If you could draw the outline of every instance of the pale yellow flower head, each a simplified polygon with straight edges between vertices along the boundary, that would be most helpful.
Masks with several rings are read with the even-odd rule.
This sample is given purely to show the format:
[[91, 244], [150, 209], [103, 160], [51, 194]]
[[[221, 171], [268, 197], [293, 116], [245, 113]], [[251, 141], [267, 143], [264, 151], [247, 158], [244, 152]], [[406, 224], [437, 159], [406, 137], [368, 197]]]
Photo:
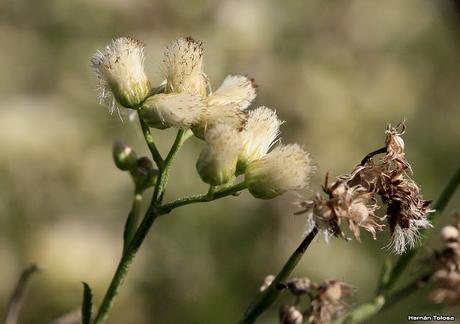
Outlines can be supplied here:
[[162, 129], [170, 127], [189, 128], [200, 121], [205, 107], [204, 103], [201, 96], [185, 93], [174, 94], [160, 94], [149, 97], [144, 103], [140, 110], [141, 118], [151, 127]]
[[168, 93], [187, 93], [199, 95], [205, 97], [207, 93], [207, 78], [203, 71], [203, 47], [201, 42], [197, 41], [190, 37], [179, 38], [169, 44], [166, 48], [164, 61], [165, 65], [166, 89], [164, 90]]
[[234, 179], [235, 175], [238, 156], [241, 147], [241, 143], [238, 130], [235, 129], [228, 125], [219, 124], [207, 130], [205, 139], [206, 145], [200, 155], [196, 165], [198, 173], [203, 181], [212, 185], [219, 185], [224, 184]]
[[276, 112], [266, 107], [263, 106], [249, 112], [245, 128], [242, 133], [242, 150], [239, 157], [238, 169], [244, 172], [247, 165], [251, 162], [262, 158], [276, 141], [280, 133], [279, 129], [282, 122], [277, 116]]
[[116, 101], [122, 106], [128, 108], [135, 108], [145, 100], [151, 91], [150, 83], [145, 73], [144, 66], [144, 44], [134, 39], [126, 37], [121, 37], [114, 40], [101, 51], [96, 52], [91, 59], [91, 65], [96, 72], [99, 80], [100, 100], [114, 107]]
[[245, 173], [245, 180], [248, 185], [248, 189], [254, 197], [264, 199], [271, 199], [290, 190], [300, 190], [308, 188], [310, 176], [313, 170], [309, 154], [297, 144], [290, 144], [288, 145], [279, 145], [266, 155], [260, 159], [249, 164]]
[[208, 104], [210, 106], [214, 106], [233, 105], [237, 106], [240, 110], [244, 110], [249, 107], [252, 102], [256, 96], [256, 89], [253, 80], [249, 79], [248, 77], [236, 75], [228, 75], [224, 80], [221, 86], [207, 98]]

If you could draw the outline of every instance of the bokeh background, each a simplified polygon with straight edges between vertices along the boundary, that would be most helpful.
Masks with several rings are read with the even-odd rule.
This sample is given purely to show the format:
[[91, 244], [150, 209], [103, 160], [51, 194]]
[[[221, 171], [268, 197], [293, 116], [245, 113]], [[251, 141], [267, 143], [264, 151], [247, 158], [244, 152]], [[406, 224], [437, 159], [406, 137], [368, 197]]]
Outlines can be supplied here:
[[[406, 151], [426, 198], [435, 199], [460, 163], [460, 21], [454, 2], [438, 0], [337, 1], [193, 0], [154, 1], [150, 0], [2, 0], [0, 6], [0, 316], [3, 312], [21, 270], [35, 260], [44, 270], [32, 280], [20, 323], [46, 323], [80, 306], [83, 280], [94, 288], [96, 305], [103, 295], [120, 254], [122, 229], [130, 204], [132, 188], [128, 175], [117, 170], [111, 160], [111, 146], [114, 139], [123, 139], [143, 154], [147, 154], [138, 125], [98, 104], [95, 77], [89, 66], [90, 56], [116, 36], [130, 35], [146, 42], [146, 67], [153, 84], [160, 83], [163, 46], [178, 36], [192, 36], [205, 42], [205, 68], [215, 88], [227, 74], [248, 74], [259, 84], [256, 104], [273, 107], [286, 122], [282, 129], [284, 142], [299, 142], [309, 149], [318, 169], [308, 196], [318, 189], [327, 170], [334, 176], [350, 171], [366, 153], [383, 145], [385, 125], [407, 120]], [[255, 200], [245, 192], [239, 197], [181, 209], [157, 221], [135, 262], [112, 310], [109, 323], [236, 323], [266, 275], [276, 273], [300, 241], [306, 225], [302, 216], [292, 216], [297, 195], [288, 194], [270, 201]], [[388, 238], [384, 233], [375, 242], [366, 234], [362, 243], [333, 240], [329, 245], [316, 240], [294, 273], [320, 281], [333, 278], [344, 280], [359, 288], [352, 304], [369, 299], [374, 291]], [[166, 199], [207, 190], [193, 168], [202, 143], [195, 138], [187, 143], [177, 158]], [[427, 288], [375, 319], [374, 323], [404, 323], [408, 313], [449, 312], [426, 301]], [[163, 153], [173, 141], [173, 130], [154, 131]], [[451, 214], [460, 207], [460, 197], [458, 192], [443, 215], [443, 223], [448, 223]], [[277, 306], [260, 318], [260, 323], [277, 323]], [[427, 254], [439, 242], [436, 231], [426, 247]], [[421, 264], [414, 264], [407, 276], [413, 275]]]

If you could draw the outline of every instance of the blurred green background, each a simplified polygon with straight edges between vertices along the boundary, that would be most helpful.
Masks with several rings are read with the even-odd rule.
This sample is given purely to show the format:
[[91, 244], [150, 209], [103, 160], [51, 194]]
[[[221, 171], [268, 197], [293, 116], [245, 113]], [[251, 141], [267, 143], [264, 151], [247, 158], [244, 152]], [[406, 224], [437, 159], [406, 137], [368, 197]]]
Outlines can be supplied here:
[[[148, 154], [138, 126], [98, 105], [95, 77], [89, 66], [90, 56], [116, 36], [130, 35], [146, 42], [146, 67], [153, 84], [161, 83], [161, 62], [164, 45], [178, 36], [192, 36], [205, 42], [205, 70], [215, 88], [227, 74], [246, 74], [254, 78], [259, 86], [256, 104], [274, 108], [286, 123], [282, 127], [284, 142], [299, 142], [310, 151], [318, 169], [306, 198], [318, 189], [327, 170], [334, 176], [350, 171], [368, 152], [383, 145], [385, 125], [407, 119], [406, 150], [426, 199], [435, 199], [460, 163], [460, 20], [451, 1], [418, 0], [284, 1], [128, 0], [4, 0], [0, 2], [0, 144], [0, 315], [4, 314], [6, 305], [21, 270], [34, 260], [45, 270], [33, 279], [20, 323], [46, 323], [80, 306], [83, 280], [94, 288], [96, 303], [101, 299], [120, 255], [122, 228], [129, 209], [132, 187], [128, 175], [117, 170], [111, 160], [111, 146], [114, 139], [124, 139], [140, 153]], [[232, 197], [204, 205], [189, 206], [158, 220], [134, 263], [111, 314], [109, 323], [235, 323], [267, 274], [275, 274], [300, 241], [306, 224], [302, 216], [294, 216], [296, 195], [288, 194], [270, 201], [255, 200], [245, 192], [238, 198]], [[362, 243], [333, 240], [328, 246], [321, 240], [315, 241], [294, 273], [298, 276], [307, 276], [318, 281], [335, 278], [347, 281], [358, 288], [354, 303], [368, 299], [374, 291], [388, 238], [384, 233], [374, 242], [366, 233]], [[193, 168], [202, 143], [195, 138], [187, 143], [177, 158], [166, 200], [206, 190]], [[373, 323], [405, 323], [407, 313], [447, 312], [426, 302], [426, 289], [377, 318]], [[173, 141], [173, 130], [154, 132], [164, 153]], [[443, 223], [448, 223], [451, 213], [460, 207], [460, 196], [458, 192], [444, 215]], [[277, 323], [277, 306], [260, 318], [260, 323]], [[426, 247], [428, 253], [439, 241], [436, 234]], [[407, 276], [413, 276], [420, 264], [414, 264]]]

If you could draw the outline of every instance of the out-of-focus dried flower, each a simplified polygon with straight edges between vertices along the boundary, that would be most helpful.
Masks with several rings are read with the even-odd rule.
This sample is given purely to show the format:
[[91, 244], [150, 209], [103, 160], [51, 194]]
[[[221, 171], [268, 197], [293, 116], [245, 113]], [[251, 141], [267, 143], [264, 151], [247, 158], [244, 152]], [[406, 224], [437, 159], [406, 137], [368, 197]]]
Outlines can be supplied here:
[[346, 312], [349, 306], [343, 301], [343, 298], [351, 295], [353, 291], [351, 286], [343, 282], [335, 280], [330, 280], [321, 284], [319, 287], [317, 296], [312, 300], [310, 308], [310, 315], [308, 319], [309, 323], [322, 324], [326, 324], [331, 323], [332, 318], [336, 315], [341, 315]]
[[291, 305], [284, 305], [280, 308], [279, 315], [280, 323], [283, 324], [300, 324], [304, 323], [304, 319], [303, 315], [295, 306]]
[[199, 122], [204, 110], [205, 105], [201, 96], [185, 93], [180, 93], [176, 94], [160, 94], [150, 97], [145, 101], [140, 110], [141, 118], [151, 127], [162, 129], [170, 127], [189, 128], [193, 125]]
[[207, 183], [213, 185], [219, 185], [227, 183], [234, 179], [235, 175], [238, 156], [241, 146], [241, 142], [239, 136], [238, 131], [227, 125], [220, 124], [210, 129], [206, 134], [206, 145], [200, 155], [196, 165], [198, 172], [202, 180]]
[[270, 199], [290, 190], [301, 190], [308, 187], [310, 178], [313, 168], [309, 154], [297, 144], [290, 144], [288, 145], [279, 145], [266, 155], [260, 159], [249, 164], [245, 173], [245, 180], [248, 185], [248, 189], [254, 197], [264, 199]]
[[[353, 288], [349, 285], [341, 281], [335, 280], [329, 280], [319, 284], [312, 282], [307, 278], [295, 278], [288, 281], [285, 286], [296, 298], [296, 303], [293, 305], [283, 305], [280, 309], [280, 323], [304, 323], [305, 322], [319, 324], [326, 324], [331, 323], [332, 318], [337, 315], [342, 315], [348, 309], [348, 305], [343, 300], [353, 294]], [[303, 311], [298, 308], [301, 303], [301, 298], [307, 298], [309, 301], [309, 307]], [[291, 318], [291, 322], [287, 321]], [[300, 318], [299, 314], [303, 315]], [[294, 319], [299, 321], [294, 322]]]
[[151, 90], [150, 83], [145, 73], [144, 66], [144, 44], [137, 40], [127, 37], [121, 37], [114, 40], [101, 51], [96, 52], [91, 60], [91, 65], [98, 75], [99, 83], [99, 93], [100, 101], [109, 105], [111, 109], [115, 109], [115, 100], [124, 107], [129, 108], [135, 108], [141, 104], [147, 97]]
[[293, 278], [286, 282], [286, 285], [290, 292], [296, 296], [302, 295], [307, 293], [311, 288], [312, 284], [310, 279], [306, 278]]
[[267, 275], [264, 279], [264, 280], [260, 288], [259, 289], [261, 292], [266, 290], [271, 284], [275, 278], [275, 276], [271, 275]]
[[261, 107], [249, 112], [247, 122], [242, 134], [243, 148], [239, 156], [238, 169], [240, 172], [244, 172], [248, 164], [263, 157], [276, 141], [280, 133], [279, 128], [282, 123], [279, 119], [274, 111], [266, 107]]
[[430, 263], [433, 267], [433, 273], [430, 279], [435, 289], [430, 293], [429, 298], [436, 303], [447, 303], [453, 307], [460, 308], [460, 239], [459, 235], [460, 227], [460, 215], [457, 215], [456, 224], [444, 227], [441, 232], [441, 237], [445, 244], [444, 248], [440, 251], [435, 252], [433, 256], [430, 260]]
[[166, 69], [165, 74], [166, 82], [165, 93], [186, 93], [199, 95], [205, 97], [207, 93], [207, 78], [203, 70], [203, 47], [202, 42], [195, 40], [189, 36], [184, 38], [179, 38], [169, 44], [166, 48], [164, 61]]

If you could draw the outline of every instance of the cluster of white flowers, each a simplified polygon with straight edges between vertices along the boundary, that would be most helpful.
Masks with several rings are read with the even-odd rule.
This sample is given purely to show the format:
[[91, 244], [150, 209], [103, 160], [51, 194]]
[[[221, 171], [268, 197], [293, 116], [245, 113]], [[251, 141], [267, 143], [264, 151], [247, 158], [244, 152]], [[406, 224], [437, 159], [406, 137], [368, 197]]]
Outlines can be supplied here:
[[283, 145], [279, 139], [281, 122], [274, 111], [266, 107], [251, 109], [250, 106], [256, 96], [256, 88], [252, 79], [239, 75], [228, 75], [221, 85], [213, 92], [207, 77], [203, 70], [203, 44], [191, 38], [180, 38], [167, 45], [164, 57], [164, 82], [153, 91], [143, 68], [144, 55], [142, 42], [123, 37], [115, 40], [102, 51], [96, 53], [91, 62], [101, 82], [100, 96], [106, 103], [108, 98], [126, 108], [136, 109], [141, 117], [149, 127], [161, 129], [172, 127], [192, 130], [196, 137], [205, 140], [205, 146], [197, 161], [197, 170], [202, 180], [212, 186], [228, 185], [239, 175], [243, 174], [249, 191], [255, 198], [270, 199], [289, 190], [300, 190], [308, 187], [310, 175], [313, 169], [309, 154], [297, 144]]

